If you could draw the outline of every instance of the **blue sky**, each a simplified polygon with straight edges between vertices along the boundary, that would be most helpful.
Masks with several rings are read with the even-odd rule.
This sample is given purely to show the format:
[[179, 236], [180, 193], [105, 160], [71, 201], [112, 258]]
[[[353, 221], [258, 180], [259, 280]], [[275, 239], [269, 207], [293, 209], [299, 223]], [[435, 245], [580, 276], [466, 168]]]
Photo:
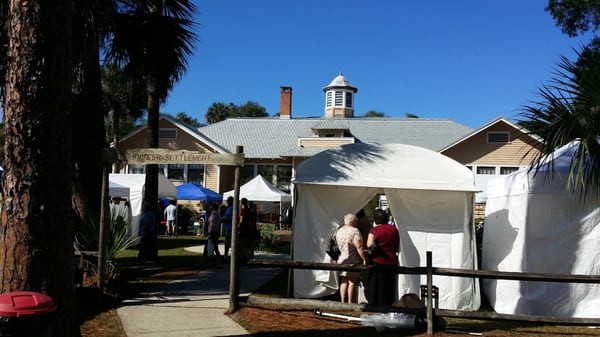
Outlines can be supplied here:
[[195, 2], [198, 9], [196, 16], [198, 41], [189, 62], [189, 69], [173, 89], [161, 111], [174, 115], [181, 111], [203, 122], [206, 111], [215, 101], [240, 105], [252, 100], [263, 106], [271, 116], [279, 112], [280, 86], [293, 87], [292, 117], [322, 116], [324, 112], [324, 94], [322, 89], [341, 72], [358, 90], [355, 99], [355, 115], [360, 116], [370, 110], [382, 111], [386, 116], [403, 117], [409, 112], [423, 118], [447, 118], [475, 129], [500, 116], [514, 120], [525, 105], [537, 99], [538, 88], [551, 80], [560, 56], [574, 57], [574, 51], [590, 37], [569, 38], [556, 27], [550, 14], [544, 11], [547, 0], [463, 1], [351, 0], [255, 0], [209, 0]]

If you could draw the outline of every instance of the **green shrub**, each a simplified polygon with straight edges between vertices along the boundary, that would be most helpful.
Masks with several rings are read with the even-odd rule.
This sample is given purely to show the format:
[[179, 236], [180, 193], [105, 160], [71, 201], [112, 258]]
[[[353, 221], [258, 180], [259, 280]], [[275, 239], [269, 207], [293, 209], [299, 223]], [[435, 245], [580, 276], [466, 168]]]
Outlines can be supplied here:
[[259, 227], [261, 234], [261, 239], [259, 242], [257, 250], [268, 252], [279, 253], [290, 253], [290, 243], [277, 241], [274, 235], [275, 225], [273, 224], [263, 224]]
[[[104, 229], [103, 248], [104, 246], [103, 254], [106, 264], [105, 275], [107, 280], [115, 278], [116, 268], [116, 255], [135, 245], [138, 239], [138, 235], [129, 236], [127, 232], [129, 226], [121, 216], [109, 218], [106, 222]], [[86, 251], [99, 252], [99, 234], [100, 230], [99, 221], [94, 218], [90, 217], [87, 222], [83, 223], [75, 233], [75, 248], [79, 251]], [[88, 261], [88, 266], [94, 266], [96, 261]]]

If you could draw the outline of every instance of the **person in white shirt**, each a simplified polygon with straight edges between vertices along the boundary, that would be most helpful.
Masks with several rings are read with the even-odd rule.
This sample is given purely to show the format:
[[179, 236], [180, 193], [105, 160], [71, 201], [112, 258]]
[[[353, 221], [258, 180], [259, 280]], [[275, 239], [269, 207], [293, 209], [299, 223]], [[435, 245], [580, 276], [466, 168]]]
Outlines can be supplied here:
[[164, 218], [166, 221], [166, 233], [168, 236], [172, 235], [177, 236], [177, 227], [176, 223], [177, 215], [177, 207], [174, 200], [171, 200], [168, 206], [165, 208], [164, 213]]

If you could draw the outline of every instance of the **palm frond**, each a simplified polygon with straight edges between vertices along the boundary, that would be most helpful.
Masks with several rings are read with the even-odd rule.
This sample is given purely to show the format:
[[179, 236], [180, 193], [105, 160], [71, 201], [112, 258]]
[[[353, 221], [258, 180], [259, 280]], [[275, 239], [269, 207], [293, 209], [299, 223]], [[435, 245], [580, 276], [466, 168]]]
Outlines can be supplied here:
[[[542, 86], [539, 90], [540, 100], [524, 107], [521, 123], [532, 133], [542, 138], [543, 142], [539, 154], [534, 160], [532, 169], [537, 174], [544, 163], [556, 149], [575, 140], [579, 140], [579, 148], [572, 155], [567, 187], [569, 194], [579, 190], [581, 196], [585, 196], [588, 190], [600, 191], [600, 146], [598, 142], [600, 131], [600, 51], [588, 46], [577, 52], [577, 61], [574, 62], [565, 57], [561, 57], [561, 61], [550, 84]], [[547, 173], [547, 177], [551, 177], [553, 172], [552, 166]]]

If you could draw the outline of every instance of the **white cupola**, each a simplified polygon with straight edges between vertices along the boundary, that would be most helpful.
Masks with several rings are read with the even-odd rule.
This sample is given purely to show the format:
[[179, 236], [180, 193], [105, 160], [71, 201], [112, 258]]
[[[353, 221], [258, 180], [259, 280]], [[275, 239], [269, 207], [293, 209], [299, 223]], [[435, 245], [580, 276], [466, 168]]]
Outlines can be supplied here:
[[341, 72], [338, 76], [334, 78], [332, 82], [327, 86], [323, 88], [325, 95], [325, 118], [350, 118], [354, 117], [354, 95], [358, 89], [352, 86], [349, 81], [345, 78]]

